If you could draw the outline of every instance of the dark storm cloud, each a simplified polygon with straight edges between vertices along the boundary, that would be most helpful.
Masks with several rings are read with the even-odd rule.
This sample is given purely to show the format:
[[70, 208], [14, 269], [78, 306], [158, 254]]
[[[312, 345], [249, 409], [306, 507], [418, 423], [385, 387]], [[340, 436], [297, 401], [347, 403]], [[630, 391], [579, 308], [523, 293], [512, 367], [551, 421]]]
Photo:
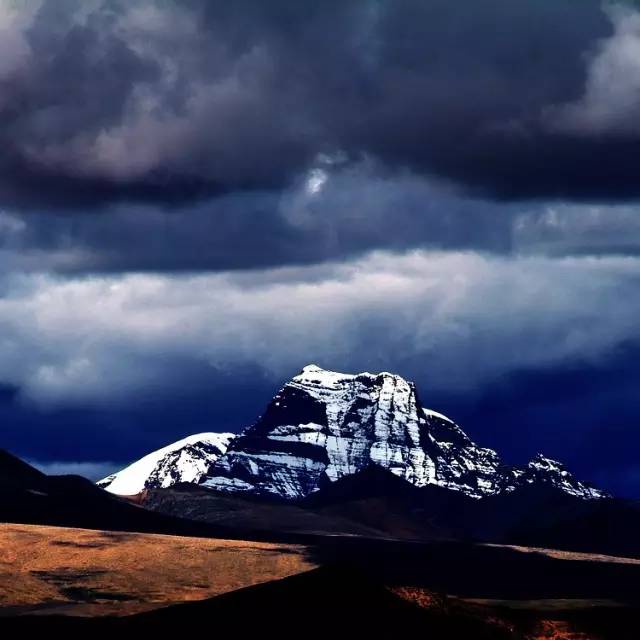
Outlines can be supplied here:
[[509, 259], [466, 253], [417, 251], [402, 255], [381, 252], [350, 262], [263, 271], [174, 276], [145, 274], [74, 278], [5, 274], [0, 302], [0, 380], [20, 390], [21, 399], [41, 406], [124, 406], [141, 396], [210, 386], [210, 378], [221, 372], [240, 372], [243, 367], [255, 368], [271, 380], [285, 377], [311, 360], [340, 369], [397, 370], [424, 380], [428, 389], [469, 392], [515, 370], [548, 368], [578, 359], [597, 363], [619, 344], [636, 339], [639, 300], [634, 294], [640, 280], [638, 259], [624, 257], [547, 259], [542, 257]]
[[[398, 250], [421, 246], [454, 249], [478, 249], [505, 254], [511, 249], [515, 209], [508, 205], [495, 206], [484, 201], [458, 197], [449, 190], [411, 175], [388, 175], [370, 166], [357, 165], [334, 170], [325, 166], [300, 177], [290, 188], [280, 192], [257, 192], [229, 194], [187, 206], [168, 209], [144, 205], [121, 205], [87, 216], [72, 216], [62, 213], [0, 214], [0, 254], [16, 268], [56, 270], [62, 272], [170, 271], [244, 269], [296, 264], [308, 264], [352, 257], [377, 247]], [[541, 223], [532, 217], [537, 223], [528, 233], [537, 234]]]
[[[479, 1], [463, 6], [444, 0], [387, 2], [383, 0], [304, 3], [283, 0], [227, 2], [46, 2], [18, 24], [12, 64], [1, 70], [0, 110], [3, 152], [0, 195], [13, 205], [83, 207], [124, 199], [171, 203], [236, 190], [277, 187], [288, 184], [321, 153], [341, 152], [356, 160], [366, 153], [388, 168], [408, 168], [419, 174], [435, 174], [496, 197], [637, 197], [638, 136], [635, 130], [624, 131], [583, 117], [599, 94], [590, 71], [606, 43], [627, 32], [634, 14], [604, 11], [599, 0]], [[567, 109], [578, 109], [582, 128], [567, 126]]]
[[283, 192], [256, 192], [231, 194], [170, 209], [143, 204], [114, 206], [91, 215], [70, 215], [60, 212], [18, 214], [0, 211], [0, 259], [6, 268], [55, 271], [68, 274], [143, 271], [169, 272], [202, 270], [211, 271], [266, 268], [278, 266], [311, 264], [353, 258], [375, 249], [399, 251], [416, 248], [434, 248], [444, 250], [472, 250], [506, 256], [527, 255], [567, 256], [572, 255], [640, 255], [640, 218], [637, 205], [612, 205], [545, 203], [496, 203], [462, 196], [445, 187], [410, 174], [388, 175], [370, 166], [326, 167], [311, 171]]

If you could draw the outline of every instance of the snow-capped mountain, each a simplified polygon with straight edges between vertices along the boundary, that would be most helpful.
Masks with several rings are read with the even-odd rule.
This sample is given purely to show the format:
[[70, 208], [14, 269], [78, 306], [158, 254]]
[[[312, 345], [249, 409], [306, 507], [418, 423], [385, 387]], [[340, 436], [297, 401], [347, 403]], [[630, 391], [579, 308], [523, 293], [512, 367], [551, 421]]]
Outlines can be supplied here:
[[505, 466], [495, 451], [477, 446], [450, 418], [422, 407], [413, 384], [396, 375], [363, 373], [352, 375], [323, 370], [315, 365], [309, 365], [282, 388], [269, 405], [264, 415], [235, 439], [200, 482], [203, 486], [222, 491], [274, 496], [295, 500], [321, 489], [324, 484], [358, 472], [374, 464], [385, 468], [416, 486], [436, 485], [458, 491], [477, 498], [508, 492], [527, 484], [551, 485], [571, 495], [586, 499], [602, 498], [607, 494], [576, 480], [561, 464], [539, 455], [523, 468]]
[[523, 484], [539, 484], [552, 486], [560, 489], [570, 495], [585, 499], [595, 499], [606, 497], [605, 493], [585, 483], [578, 481], [566, 469], [562, 463], [548, 458], [541, 454], [537, 454], [524, 469], [513, 468], [513, 473], [516, 478], [516, 483], [519, 487]]
[[220, 456], [224, 454], [235, 435], [230, 433], [202, 433], [193, 435], [162, 448], [147, 455], [118, 472], [107, 477], [97, 483], [101, 487], [112, 493], [122, 495], [134, 495], [145, 489], [156, 488], [165, 488], [181, 482], [198, 483]]

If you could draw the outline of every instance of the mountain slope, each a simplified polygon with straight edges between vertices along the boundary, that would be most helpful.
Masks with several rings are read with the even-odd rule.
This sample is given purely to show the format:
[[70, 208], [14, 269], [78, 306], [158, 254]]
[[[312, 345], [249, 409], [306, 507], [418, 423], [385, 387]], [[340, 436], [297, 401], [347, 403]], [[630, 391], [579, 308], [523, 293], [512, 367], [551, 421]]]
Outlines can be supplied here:
[[90, 481], [79, 476], [47, 476], [6, 451], [0, 450], [0, 522], [49, 525], [118, 531], [131, 531], [203, 536], [211, 535], [233, 537], [233, 532], [200, 523], [187, 521], [146, 510], [100, 488]]
[[480, 498], [512, 491], [521, 486], [544, 484], [556, 487], [569, 494], [586, 499], [605, 497], [604, 493], [576, 480], [561, 464], [539, 455], [524, 468], [510, 467], [503, 464], [495, 451], [478, 446], [452, 421], [440, 414], [422, 407], [414, 385], [399, 376], [388, 373], [344, 374], [325, 370], [310, 364], [282, 388], [269, 405], [264, 415], [232, 442], [225, 455], [219, 458], [201, 482], [205, 487], [228, 492], [236, 492], [298, 500], [341, 478], [354, 474], [374, 464], [382, 467], [417, 487], [433, 485], [461, 492], [473, 498]]
[[28, 487], [31, 491], [36, 491], [42, 488], [46, 483], [46, 475], [15, 456], [4, 450], [0, 450], [0, 491], [6, 491], [18, 488]]
[[158, 488], [165, 488], [181, 482], [197, 483], [207, 472], [209, 468], [227, 449], [235, 434], [229, 433], [201, 433], [185, 438], [153, 452], [147, 455], [118, 472], [111, 475], [96, 484], [112, 493], [120, 495], [136, 495], [145, 489]]

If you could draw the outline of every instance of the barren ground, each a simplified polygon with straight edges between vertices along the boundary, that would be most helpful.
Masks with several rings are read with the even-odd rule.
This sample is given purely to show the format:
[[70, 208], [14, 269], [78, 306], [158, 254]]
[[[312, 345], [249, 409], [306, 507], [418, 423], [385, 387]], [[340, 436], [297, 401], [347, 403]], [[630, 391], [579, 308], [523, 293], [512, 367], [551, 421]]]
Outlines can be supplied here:
[[185, 601], [203, 599], [244, 587], [299, 573], [316, 566], [306, 558], [306, 548], [302, 546], [147, 534], [123, 533], [31, 525], [0, 524], [0, 614], [32, 611], [90, 615], [127, 614]]

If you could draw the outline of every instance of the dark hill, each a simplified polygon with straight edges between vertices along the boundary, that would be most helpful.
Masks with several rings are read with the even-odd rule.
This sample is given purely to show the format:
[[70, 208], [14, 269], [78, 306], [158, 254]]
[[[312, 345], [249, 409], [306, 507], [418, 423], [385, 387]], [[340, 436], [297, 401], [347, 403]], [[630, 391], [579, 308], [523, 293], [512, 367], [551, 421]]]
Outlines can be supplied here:
[[100, 489], [90, 481], [79, 476], [47, 476], [6, 451], [0, 450], [0, 522], [49, 525], [95, 529], [163, 533], [184, 535], [229, 537], [229, 533], [204, 524], [172, 517], [149, 511]]

